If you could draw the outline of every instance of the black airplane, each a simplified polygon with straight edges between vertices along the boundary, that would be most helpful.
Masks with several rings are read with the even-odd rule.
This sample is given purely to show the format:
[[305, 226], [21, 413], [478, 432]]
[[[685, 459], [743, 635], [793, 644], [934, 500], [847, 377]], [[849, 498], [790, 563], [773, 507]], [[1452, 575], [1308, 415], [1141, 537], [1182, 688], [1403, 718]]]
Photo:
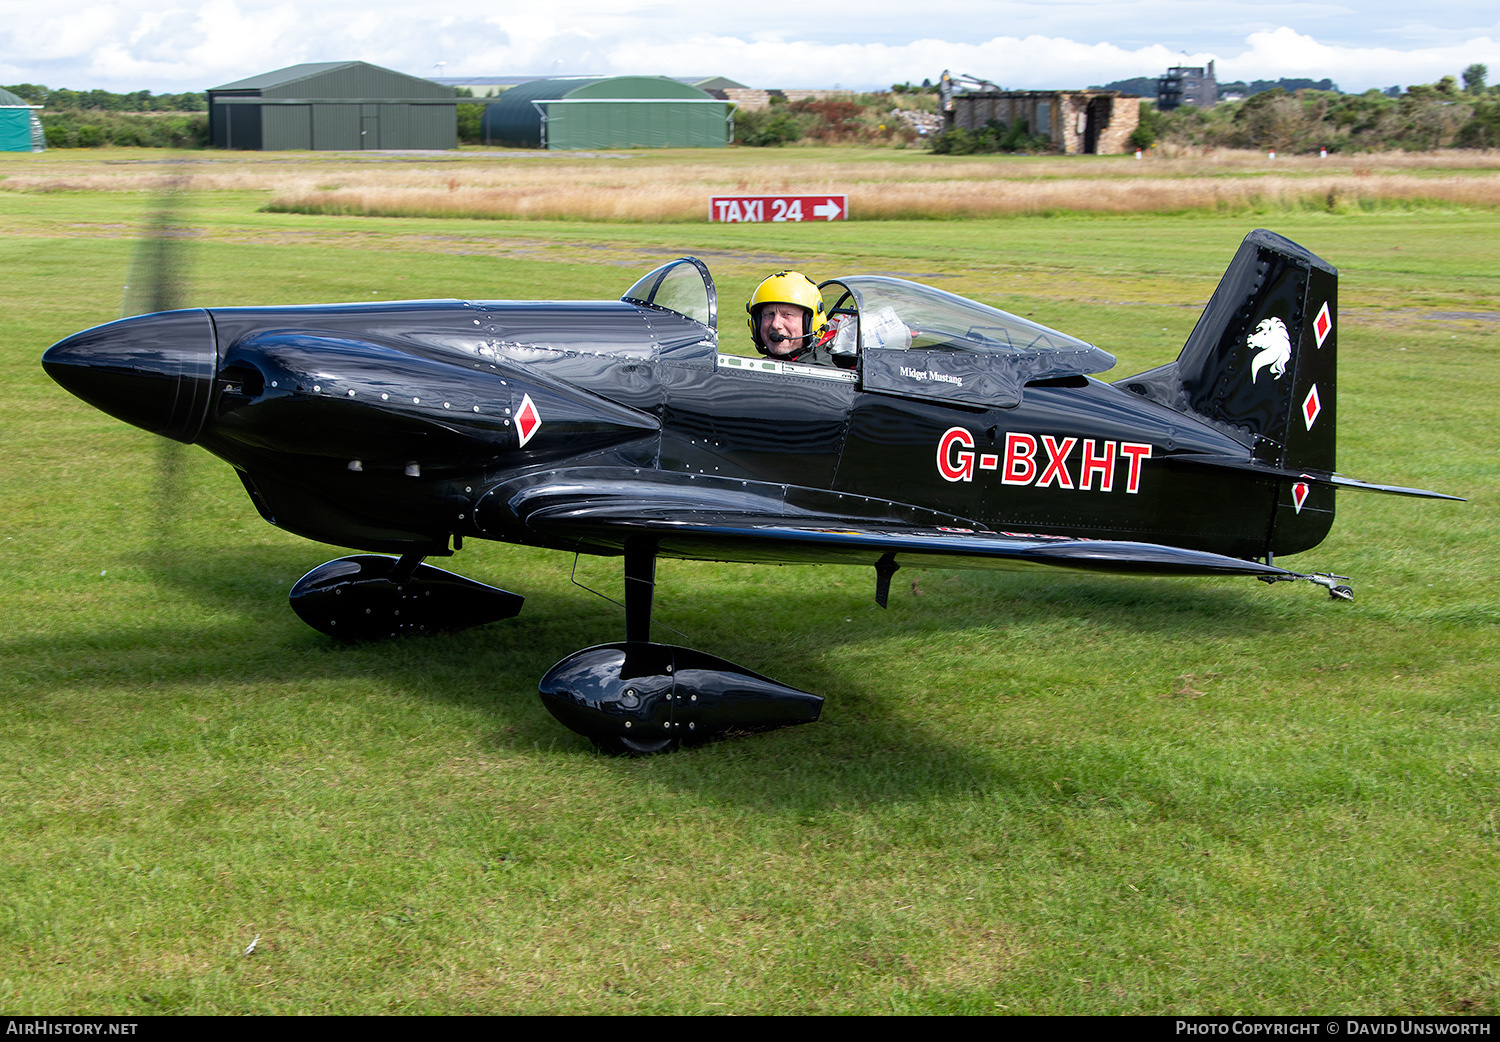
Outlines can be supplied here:
[[610, 753], [654, 753], [721, 734], [816, 720], [823, 700], [703, 652], [650, 641], [656, 558], [871, 566], [881, 606], [899, 567], [1059, 567], [1088, 571], [1309, 580], [1348, 600], [1344, 577], [1286, 571], [1275, 560], [1316, 546], [1330, 530], [1338, 488], [1452, 499], [1434, 492], [1361, 482], [1335, 474], [1337, 271], [1290, 240], [1260, 229], [1247, 236], [1176, 361], [1109, 384], [1096, 378], [1115, 358], [1083, 341], [968, 299], [897, 278], [853, 275], [821, 284], [832, 324], [831, 366], [720, 354], [715, 287], [706, 265], [691, 256], [657, 267], [615, 301], [534, 303], [450, 300], [164, 311], [110, 322], [59, 341], [42, 359], [50, 376], [84, 401], [141, 428], [206, 449], [232, 465], [265, 520], [309, 539], [369, 551], [318, 566], [291, 589], [291, 605], [306, 623], [339, 639], [373, 639], [475, 626], [516, 615], [524, 598], [422, 563], [476, 537], [623, 559], [626, 640], [570, 654], [541, 679], [542, 700], [559, 720]]

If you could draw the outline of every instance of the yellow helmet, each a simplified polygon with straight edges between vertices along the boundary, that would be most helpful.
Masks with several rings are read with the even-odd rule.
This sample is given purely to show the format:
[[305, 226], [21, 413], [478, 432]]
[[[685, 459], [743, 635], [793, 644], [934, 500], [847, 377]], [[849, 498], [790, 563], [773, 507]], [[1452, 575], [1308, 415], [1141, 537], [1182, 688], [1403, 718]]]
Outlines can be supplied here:
[[807, 312], [806, 334], [801, 348], [794, 354], [801, 354], [828, 328], [823, 299], [817, 285], [802, 272], [780, 271], [763, 280], [756, 288], [746, 306], [748, 324], [754, 345], [763, 353], [769, 353], [767, 346], [762, 342], [759, 327], [759, 309], [763, 304], [783, 303], [801, 307]]

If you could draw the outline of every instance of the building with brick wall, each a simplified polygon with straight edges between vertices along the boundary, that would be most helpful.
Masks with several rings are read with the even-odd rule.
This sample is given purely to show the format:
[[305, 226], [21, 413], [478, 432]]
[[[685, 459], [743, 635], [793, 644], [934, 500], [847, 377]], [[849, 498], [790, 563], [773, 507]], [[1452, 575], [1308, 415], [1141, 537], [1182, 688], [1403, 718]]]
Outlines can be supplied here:
[[951, 107], [945, 113], [945, 129], [959, 128], [972, 131], [986, 127], [992, 120], [1009, 129], [1017, 120], [1024, 121], [1028, 132], [1048, 136], [1058, 151], [1064, 154], [1118, 154], [1128, 150], [1130, 135], [1139, 127], [1140, 97], [1113, 91], [973, 91], [951, 96]]

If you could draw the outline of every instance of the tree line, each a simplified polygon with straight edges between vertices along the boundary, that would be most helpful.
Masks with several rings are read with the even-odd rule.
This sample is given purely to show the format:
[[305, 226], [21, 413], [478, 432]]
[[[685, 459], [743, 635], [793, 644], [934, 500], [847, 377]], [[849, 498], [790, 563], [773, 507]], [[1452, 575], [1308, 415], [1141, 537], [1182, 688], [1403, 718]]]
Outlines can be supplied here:
[[[1340, 88], [1330, 79], [1315, 80], [1307, 78], [1281, 78], [1274, 80], [1233, 81], [1217, 83], [1219, 98], [1232, 96], [1245, 97], [1279, 88], [1287, 92], [1308, 89], [1338, 92]], [[1156, 97], [1158, 78], [1142, 76], [1113, 81], [1107, 84], [1091, 86], [1089, 90], [1115, 91], [1147, 97]], [[1400, 94], [1400, 87], [1391, 87], [1386, 92]]]
[[190, 112], [207, 111], [207, 93], [155, 94], [148, 90], [119, 94], [101, 90], [77, 91], [65, 88], [53, 89], [37, 84], [23, 83], [3, 87], [29, 103], [59, 110], [107, 111], [114, 112]]
[[1404, 91], [1371, 89], [1359, 95], [1304, 88], [1290, 91], [1280, 87], [1256, 93], [1240, 101], [1222, 103], [1208, 108], [1185, 106], [1163, 113], [1148, 103], [1142, 105], [1141, 126], [1131, 143], [1141, 148], [1163, 141], [1185, 146], [1255, 149], [1290, 154], [1316, 152], [1324, 148], [1331, 152], [1425, 151], [1450, 147], [1487, 149], [1500, 146], [1500, 87], [1487, 86], [1488, 67], [1477, 63], [1464, 70], [1462, 86], [1452, 74], [1432, 84], [1411, 85]]
[[209, 145], [206, 93], [156, 94], [146, 90], [120, 94], [102, 90], [78, 91], [65, 88], [52, 89], [40, 84], [22, 83], [3, 87], [30, 104], [46, 106], [38, 113], [49, 148], [117, 146], [195, 148]]

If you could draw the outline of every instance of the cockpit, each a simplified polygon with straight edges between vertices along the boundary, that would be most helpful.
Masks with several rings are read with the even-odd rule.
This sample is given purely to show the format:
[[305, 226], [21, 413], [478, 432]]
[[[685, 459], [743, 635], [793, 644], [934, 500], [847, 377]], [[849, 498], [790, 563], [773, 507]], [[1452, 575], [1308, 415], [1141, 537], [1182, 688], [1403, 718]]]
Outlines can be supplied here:
[[637, 281], [620, 297], [622, 301], [671, 311], [704, 325], [717, 332], [717, 298], [713, 279], [706, 265], [695, 257], [683, 257], [656, 268]]
[[[1083, 341], [1021, 317], [939, 289], [888, 276], [866, 275], [831, 279], [820, 284], [834, 333], [830, 346], [836, 366], [857, 371], [863, 390], [1002, 407], [1019, 403], [1023, 386], [1030, 381], [1103, 372], [1115, 364], [1111, 355]], [[686, 256], [653, 270], [627, 290], [620, 300], [670, 311], [706, 326], [717, 336], [717, 300], [713, 280], [704, 262]]]

